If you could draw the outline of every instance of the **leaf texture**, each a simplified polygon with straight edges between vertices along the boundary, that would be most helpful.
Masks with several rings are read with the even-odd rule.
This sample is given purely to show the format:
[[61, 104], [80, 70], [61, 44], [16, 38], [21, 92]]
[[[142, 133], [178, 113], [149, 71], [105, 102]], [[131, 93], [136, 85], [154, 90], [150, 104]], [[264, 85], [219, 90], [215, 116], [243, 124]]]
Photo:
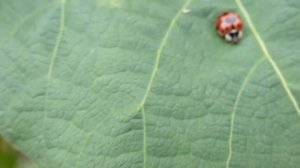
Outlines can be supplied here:
[[[299, 72], [300, 56], [300, 0], [270, 0], [260, 1], [240, 0], [222, 1], [200, 0], [137, 0], [52, 0], [11, 1], [0, 0], [0, 134], [17, 148], [30, 157], [40, 168], [80, 168], [84, 167], [95, 168], [247, 168], [297, 168], [300, 164], [300, 77]], [[244, 20], [245, 28], [243, 40], [237, 45], [228, 44], [216, 34], [214, 22], [219, 13], [228, 10], [237, 11]]]

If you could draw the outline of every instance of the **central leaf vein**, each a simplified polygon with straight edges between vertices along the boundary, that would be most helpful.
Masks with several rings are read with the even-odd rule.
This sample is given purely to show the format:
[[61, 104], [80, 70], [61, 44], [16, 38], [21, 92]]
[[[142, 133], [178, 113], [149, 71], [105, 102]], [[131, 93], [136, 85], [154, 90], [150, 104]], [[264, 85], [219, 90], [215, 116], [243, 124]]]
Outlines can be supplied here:
[[[48, 108], [47, 107], [47, 103], [49, 96], [49, 89], [52, 78], [53, 69], [57, 55], [58, 50], [61, 43], [62, 36], [64, 31], [65, 21], [65, 6], [66, 0], [61, 0], [61, 4], [60, 21], [59, 30], [54, 47], [51, 57], [50, 63], [48, 68], [48, 72], [46, 78], [47, 82], [46, 83], [46, 87], [44, 104], [45, 104], [44, 116], [43, 121], [44, 119], [44, 128], [43, 133], [46, 129], [45, 126], [45, 122], [47, 118], [47, 112]], [[46, 138], [43, 135], [44, 139]]]
[[144, 108], [144, 105], [150, 92], [153, 82], [157, 73], [160, 61], [161, 56], [164, 49], [167, 43], [173, 28], [176, 24], [181, 15], [183, 10], [187, 8], [193, 0], [187, 0], [179, 10], [173, 18], [162, 39], [159, 47], [156, 53], [156, 57], [153, 69], [144, 95], [139, 105], [137, 110], [139, 111], [140, 110], [142, 111], [143, 125], [143, 167], [146, 168], [147, 162], [147, 139], [146, 116]]
[[[299, 116], [300, 114], [300, 109], [297, 101], [289, 87], [288, 83], [280, 69], [270, 54], [265, 44], [253, 23], [251, 17], [246, 9], [240, 0], [235, 0], [237, 4], [237, 5], [243, 14], [249, 26], [257, 41], [263, 52], [265, 57], [262, 58], [266, 58], [273, 68], [281, 83], [288, 97], [289, 98], [298, 114]], [[239, 91], [231, 114], [229, 140], [228, 142], [229, 148], [228, 156], [226, 162], [226, 168], [229, 168], [232, 156], [232, 146], [233, 136], [234, 122], [239, 102], [245, 88], [245, 87], [249, 80], [251, 76], [255, 71], [258, 66], [264, 59], [261, 59], [252, 67], [245, 79]]]
[[164, 36], [156, 53], [156, 57], [154, 67], [152, 72], [151, 75], [150, 79], [148, 83], [147, 88], [140, 104], [138, 107], [138, 110], [140, 110], [145, 103], [147, 98], [149, 94], [155, 77], [157, 73], [161, 56], [164, 49], [166, 45], [172, 31], [172, 30], [176, 24], [181, 14], [183, 9], [186, 9], [193, 0], [187, 0], [185, 4], [182, 7], [176, 14], [174, 18], [172, 20]]
[[236, 0], [236, 2], [239, 8], [243, 14], [251, 30], [260, 46], [265, 56], [273, 68], [280, 81], [281, 82], [284, 89], [287, 94], [288, 97], [292, 103], [299, 116], [300, 116], [300, 110], [299, 105], [295, 97], [290, 89], [288, 85], [288, 83], [280, 69], [272, 57], [267, 48], [265, 43], [258, 32], [248, 12], [240, 0]]

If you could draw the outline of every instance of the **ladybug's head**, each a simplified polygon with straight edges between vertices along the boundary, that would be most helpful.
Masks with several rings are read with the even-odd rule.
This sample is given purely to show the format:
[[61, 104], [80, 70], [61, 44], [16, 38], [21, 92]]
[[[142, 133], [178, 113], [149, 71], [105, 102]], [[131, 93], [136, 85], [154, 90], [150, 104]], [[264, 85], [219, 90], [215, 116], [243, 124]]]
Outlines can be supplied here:
[[242, 30], [232, 29], [231, 31], [226, 34], [225, 33], [225, 38], [228, 42], [235, 43], [239, 42], [241, 39], [243, 35], [243, 31]]

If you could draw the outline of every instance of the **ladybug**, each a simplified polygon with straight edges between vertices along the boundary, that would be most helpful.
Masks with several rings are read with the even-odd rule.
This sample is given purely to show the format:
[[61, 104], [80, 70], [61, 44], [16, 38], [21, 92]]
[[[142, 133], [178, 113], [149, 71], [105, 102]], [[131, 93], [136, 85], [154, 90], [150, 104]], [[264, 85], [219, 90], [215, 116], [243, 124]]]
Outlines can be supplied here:
[[219, 35], [225, 38], [225, 40], [232, 43], [236, 43], [240, 41], [243, 35], [243, 22], [242, 20], [237, 13], [228, 11], [220, 14], [216, 21], [216, 27]]

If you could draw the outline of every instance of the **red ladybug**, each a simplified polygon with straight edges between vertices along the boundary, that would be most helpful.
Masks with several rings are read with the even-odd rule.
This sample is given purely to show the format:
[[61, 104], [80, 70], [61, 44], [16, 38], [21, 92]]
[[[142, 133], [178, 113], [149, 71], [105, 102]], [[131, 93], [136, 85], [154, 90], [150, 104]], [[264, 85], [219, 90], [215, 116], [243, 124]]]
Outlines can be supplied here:
[[227, 41], [232, 43], [236, 43], [241, 40], [241, 39], [243, 35], [243, 22], [242, 20], [237, 13], [227, 11], [229, 12], [225, 12], [221, 13], [216, 21], [216, 27], [220, 36], [224, 37]]

